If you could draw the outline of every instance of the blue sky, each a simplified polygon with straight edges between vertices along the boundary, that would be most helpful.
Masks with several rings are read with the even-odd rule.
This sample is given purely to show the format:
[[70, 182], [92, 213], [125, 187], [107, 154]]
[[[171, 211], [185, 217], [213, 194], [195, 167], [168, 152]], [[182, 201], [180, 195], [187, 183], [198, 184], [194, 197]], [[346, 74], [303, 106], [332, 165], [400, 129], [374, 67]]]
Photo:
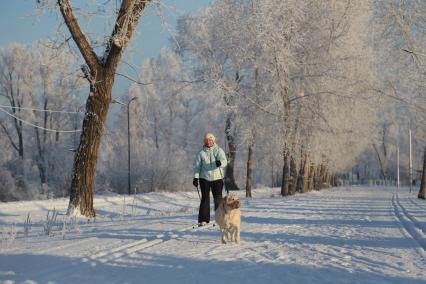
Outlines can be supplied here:
[[[34, 15], [36, 4], [36, 0], [2, 0], [0, 6], [0, 47], [14, 42], [25, 43], [30, 43], [39, 39], [46, 39], [53, 36], [61, 20], [56, 13], [47, 11], [42, 15], [37, 17]], [[138, 34], [136, 38], [135, 47], [133, 51], [128, 55], [132, 59], [135, 66], [140, 66], [145, 58], [157, 56], [162, 48], [169, 46], [170, 32], [163, 27], [159, 18], [153, 8], [147, 10], [138, 27]], [[174, 6], [174, 9], [169, 8], [165, 9], [164, 17], [169, 26], [175, 28], [176, 19], [182, 14], [194, 12], [208, 5], [212, 0], [167, 0], [163, 2], [168, 6]], [[125, 87], [125, 82], [118, 82], [121, 90]], [[77, 5], [86, 2], [82, 0], [76, 0]]]

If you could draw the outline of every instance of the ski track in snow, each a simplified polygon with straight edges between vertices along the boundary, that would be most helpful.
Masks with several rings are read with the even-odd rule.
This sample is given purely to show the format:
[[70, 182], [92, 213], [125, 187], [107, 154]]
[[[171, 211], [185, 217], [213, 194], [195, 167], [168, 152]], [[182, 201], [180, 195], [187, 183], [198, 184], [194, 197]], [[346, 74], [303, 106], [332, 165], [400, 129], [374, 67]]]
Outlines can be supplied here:
[[415, 201], [414, 201], [412, 197], [408, 197], [408, 199], [410, 202], [411, 203], [416, 207], [417, 207], [417, 209], [423, 210], [423, 213], [426, 214], [426, 205], [424, 201], [423, 204], [420, 204]]
[[[253, 199], [246, 199], [243, 192], [237, 193], [242, 201], [242, 221], [241, 244], [221, 244], [218, 227], [209, 226], [193, 229], [198, 207], [197, 193], [152, 193], [133, 197], [113, 196], [101, 196], [94, 198], [98, 216], [96, 222], [87, 223], [81, 220], [64, 235], [58, 230], [51, 236], [43, 236], [42, 223], [48, 209], [56, 208], [62, 214], [66, 209], [67, 199], [58, 200], [23, 202], [0, 204], [0, 227], [1, 231], [0, 256], [0, 283], [208, 283], [342, 283], [426, 283], [426, 229], [426, 206], [405, 188], [398, 190], [388, 187], [344, 187], [281, 198], [278, 189], [255, 189]], [[23, 234], [24, 220], [29, 211], [34, 224], [28, 236]], [[16, 240], [7, 239], [13, 223], [18, 234]]]
[[409, 213], [405, 207], [401, 205], [399, 198], [398, 193], [394, 193], [392, 197], [392, 202], [395, 212], [396, 217], [400, 221], [402, 226], [411, 237], [415, 241], [420, 245], [421, 249], [418, 250], [421, 255], [426, 259], [426, 234], [425, 236], [426, 228], [422, 227], [421, 223], [413, 216]]

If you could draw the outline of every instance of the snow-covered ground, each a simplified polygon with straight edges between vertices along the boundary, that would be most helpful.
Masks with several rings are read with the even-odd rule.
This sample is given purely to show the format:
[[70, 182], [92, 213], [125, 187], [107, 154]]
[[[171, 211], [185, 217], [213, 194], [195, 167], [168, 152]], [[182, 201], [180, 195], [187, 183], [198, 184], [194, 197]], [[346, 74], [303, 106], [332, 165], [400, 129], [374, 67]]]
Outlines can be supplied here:
[[[0, 283], [229, 283], [426, 283], [426, 202], [415, 198], [415, 193], [409, 194], [405, 188], [396, 193], [395, 188], [367, 187], [346, 187], [281, 198], [278, 189], [259, 189], [254, 191], [252, 200], [246, 200], [243, 192], [238, 193], [242, 202], [242, 223], [241, 244], [220, 244], [218, 227], [192, 228], [197, 212], [197, 193], [154, 193], [135, 196], [99, 196], [94, 200], [98, 215], [95, 223], [89, 223], [84, 220], [70, 220], [64, 215], [67, 204], [67, 199], [43, 201], [0, 203]], [[45, 232], [47, 211], [55, 208], [59, 213], [48, 237]], [[25, 222], [29, 212], [31, 222]]]

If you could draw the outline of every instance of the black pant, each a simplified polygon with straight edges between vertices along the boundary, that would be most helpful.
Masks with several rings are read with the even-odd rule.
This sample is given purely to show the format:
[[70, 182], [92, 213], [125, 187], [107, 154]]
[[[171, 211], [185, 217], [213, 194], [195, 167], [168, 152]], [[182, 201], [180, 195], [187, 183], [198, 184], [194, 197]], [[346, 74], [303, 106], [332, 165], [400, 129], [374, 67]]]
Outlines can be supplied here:
[[222, 179], [213, 181], [208, 181], [204, 179], [200, 179], [200, 186], [202, 195], [200, 204], [198, 220], [199, 223], [204, 222], [210, 222], [210, 188], [211, 188], [214, 200], [214, 207], [216, 211], [222, 199], [223, 181]]

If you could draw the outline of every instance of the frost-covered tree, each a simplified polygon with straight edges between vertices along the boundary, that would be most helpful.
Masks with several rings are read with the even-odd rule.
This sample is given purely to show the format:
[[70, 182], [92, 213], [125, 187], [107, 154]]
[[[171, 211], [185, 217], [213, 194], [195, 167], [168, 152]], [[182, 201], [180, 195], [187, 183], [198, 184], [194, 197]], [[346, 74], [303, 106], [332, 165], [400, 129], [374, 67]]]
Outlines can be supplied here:
[[[66, 144], [72, 133], [62, 133], [65, 128], [70, 130], [72, 117], [80, 115], [74, 112], [73, 105], [78, 104], [77, 95], [83, 82], [77, 75], [74, 57], [66, 46], [56, 49], [46, 48], [47, 42], [36, 42], [30, 45], [12, 45], [1, 49], [2, 65], [2, 73], [0, 84], [4, 91], [2, 95], [1, 122], [3, 137], [9, 141], [11, 148], [16, 150], [16, 155], [10, 154], [8, 166], [17, 180], [25, 180], [25, 184], [36, 183], [30, 174], [32, 166], [38, 170], [39, 186], [36, 186], [44, 196], [51, 195], [63, 195], [62, 189], [66, 183], [63, 171], [71, 154], [67, 149]], [[31, 197], [31, 194], [19, 194], [24, 198]], [[52, 191], [48, 192], [48, 187], [52, 185]], [[19, 160], [14, 160], [15, 156], [19, 156]], [[24, 146], [26, 150], [24, 155]]]
[[[75, 156], [70, 194], [69, 214], [79, 214], [89, 217], [95, 217], [95, 210], [93, 206], [93, 191], [98, 153], [104, 126], [112, 97], [111, 95], [117, 68], [126, 47], [134, 34], [143, 12], [150, 0], [122, 0], [118, 11], [107, 16], [114, 18], [111, 28], [112, 32], [104, 41], [103, 49], [99, 57], [97, 53], [97, 43], [90, 39], [87, 33], [83, 32], [82, 27], [73, 8], [70, 0], [58, 0], [57, 5], [66, 26], [71, 36], [83, 58], [85, 63], [82, 68], [85, 77], [89, 83], [90, 89], [86, 104], [86, 112], [83, 122], [80, 143]], [[106, 4], [100, 5], [94, 3], [98, 8], [93, 15], [102, 14]], [[48, 6], [50, 1], [38, 1]], [[83, 13], [91, 13], [86, 9]]]
[[[84, 81], [75, 75], [76, 71], [76, 59], [65, 46], [57, 49], [51, 49], [42, 44], [31, 47], [32, 55], [36, 62], [33, 67], [37, 72], [38, 75], [31, 86], [32, 105], [37, 107], [38, 111], [32, 111], [36, 126], [34, 130], [36, 149], [33, 153], [39, 172], [40, 180], [42, 187], [47, 195], [47, 182], [48, 176], [54, 179], [57, 170], [53, 161], [56, 155], [51, 155], [51, 148], [57, 146], [60, 139], [62, 129], [71, 129], [72, 118], [82, 116], [78, 113], [73, 113], [81, 102], [77, 98], [78, 92], [83, 86]], [[69, 113], [61, 113], [50, 110], [68, 110]], [[68, 133], [66, 138], [71, 139], [70, 134]]]
[[[24, 157], [24, 148], [23, 127], [23, 123], [17, 118], [21, 116], [21, 106], [23, 106], [25, 102], [25, 96], [22, 91], [24, 84], [24, 80], [27, 78], [31, 78], [33, 76], [28, 76], [27, 67], [33, 65], [29, 62], [30, 56], [26, 51], [25, 46], [16, 44], [5, 48], [2, 48], [0, 58], [1, 73], [0, 82], [2, 90], [0, 94], [6, 100], [7, 104], [11, 107], [10, 112], [15, 116], [13, 119], [13, 126], [9, 126], [1, 120], [0, 125], [4, 134], [9, 140], [10, 144], [22, 160]], [[31, 99], [27, 95], [26, 100]], [[26, 64], [22, 64], [26, 61]]]
[[[231, 122], [238, 126], [239, 131], [235, 135], [241, 143], [246, 142], [249, 161], [253, 151], [256, 123], [264, 120], [268, 122], [261, 128], [270, 141], [260, 138], [261, 144], [267, 145], [274, 141], [279, 149], [282, 167], [281, 194], [286, 195], [295, 191], [298, 172], [302, 174], [302, 179], [315, 178], [310, 171], [313, 163], [325, 168], [324, 159], [334, 166], [329, 166], [334, 172], [349, 165], [343, 161], [343, 156], [356, 156], [366, 144], [367, 139], [353, 144], [348, 152], [347, 141], [368, 130], [375, 118], [373, 108], [365, 108], [368, 90], [373, 79], [368, 39], [363, 29], [367, 27], [370, 15], [368, 1], [273, 1], [250, 1], [224, 0], [213, 2], [211, 6], [196, 15], [181, 19], [179, 27], [179, 38], [181, 52], [194, 72], [226, 94], [225, 101], [231, 111]], [[246, 174], [250, 176], [250, 162]], [[245, 184], [250, 188], [250, 177]], [[257, 117], [256, 113], [262, 113], [263, 118]], [[300, 171], [295, 168], [299, 163]], [[277, 156], [276, 150], [272, 155]]]
[[220, 96], [217, 101], [223, 99], [226, 109], [226, 120], [224, 128], [227, 144], [227, 155], [228, 163], [225, 175], [225, 187], [229, 190], [238, 190], [239, 188], [235, 181], [234, 171], [237, 149], [239, 132], [238, 125], [238, 97], [235, 95], [241, 86], [240, 84], [243, 79], [242, 66], [235, 60], [238, 56], [235, 49], [242, 47], [239, 44], [242, 32], [239, 28], [245, 26], [240, 24], [244, 19], [244, 11], [248, 4], [243, 1], [214, 1], [210, 6], [196, 15], [192, 15], [181, 18], [178, 22], [178, 39], [180, 53], [191, 61], [195, 78], [203, 80], [208, 84], [218, 89]]
[[[416, 141], [424, 141], [426, 130], [424, 127], [426, 105], [426, 101], [424, 91], [426, 87], [426, 35], [425, 31], [426, 15], [426, 2], [414, 0], [406, 1], [391, 0], [389, 1], [381, 1], [373, 0], [375, 16], [373, 23], [377, 55], [382, 71], [382, 78], [383, 84], [378, 93], [396, 101], [391, 104], [398, 104], [398, 110], [403, 112], [407, 115], [398, 118], [398, 124], [407, 126], [413, 129], [414, 152], [422, 153], [425, 149], [425, 144]], [[422, 187], [419, 192], [419, 198], [425, 198], [425, 192]], [[420, 162], [420, 159], [415, 160], [415, 164], [425, 164]], [[416, 157], [421, 157], [424, 155], [413, 155]], [[409, 148], [404, 142], [405, 149]], [[403, 130], [408, 133], [408, 128]]]

